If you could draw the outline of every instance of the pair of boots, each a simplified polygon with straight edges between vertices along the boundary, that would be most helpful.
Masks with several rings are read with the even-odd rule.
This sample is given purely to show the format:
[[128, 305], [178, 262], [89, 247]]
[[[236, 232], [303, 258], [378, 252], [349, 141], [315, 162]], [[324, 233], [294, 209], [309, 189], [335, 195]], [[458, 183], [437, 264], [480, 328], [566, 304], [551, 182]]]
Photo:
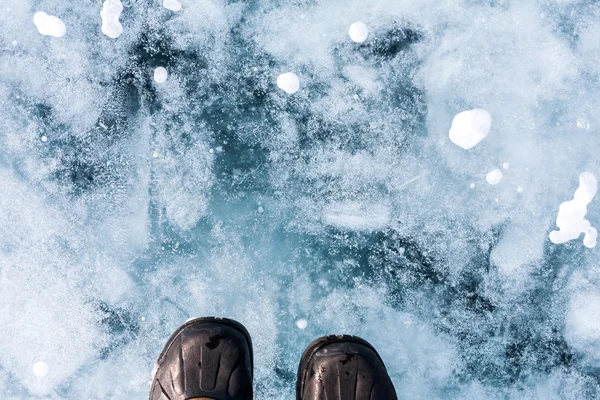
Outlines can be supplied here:
[[[253, 396], [253, 355], [250, 335], [243, 325], [233, 320], [209, 317], [191, 320], [182, 325], [170, 338], [160, 356], [153, 372], [150, 400], [189, 400], [193, 399], [228, 400], [251, 400]], [[311, 343], [302, 356], [297, 377], [296, 400], [397, 400], [396, 393], [382, 360], [374, 348], [367, 341], [353, 336], [325, 336]]]

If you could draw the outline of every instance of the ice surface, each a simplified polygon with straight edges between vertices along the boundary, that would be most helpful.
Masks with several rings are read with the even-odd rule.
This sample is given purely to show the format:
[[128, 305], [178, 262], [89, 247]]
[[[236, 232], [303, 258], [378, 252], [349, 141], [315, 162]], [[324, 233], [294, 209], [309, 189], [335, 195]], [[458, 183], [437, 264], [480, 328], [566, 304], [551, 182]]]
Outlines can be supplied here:
[[103, 2], [103, 7], [100, 13], [102, 20], [102, 32], [106, 35], [111, 38], [117, 38], [122, 34], [123, 28], [119, 20], [123, 8], [122, 4], [120, 0], [107, 0]]
[[63, 21], [58, 17], [49, 15], [42, 11], [34, 13], [33, 21], [37, 28], [40, 34], [47, 36], [51, 36], [59, 38], [64, 36], [66, 32], [66, 27]]
[[588, 206], [595, 196], [597, 192], [597, 181], [594, 175], [589, 172], [584, 172], [579, 177], [579, 187], [575, 192], [573, 200], [564, 202], [560, 205], [558, 215], [556, 219], [556, 224], [560, 230], [550, 232], [549, 236], [551, 241], [556, 244], [561, 244], [576, 239], [583, 233], [584, 237], [583, 242], [586, 247], [591, 248], [596, 247], [597, 231], [585, 218]]
[[[307, 344], [320, 335], [342, 333], [360, 335], [378, 347], [401, 397], [437, 399], [599, 399], [600, 339], [597, 330], [600, 279], [598, 250], [572, 241], [557, 246], [548, 237], [577, 238], [587, 230], [589, 245], [600, 215], [590, 178], [578, 190], [576, 179], [584, 171], [599, 177], [598, 108], [600, 6], [593, 1], [431, 1], [186, 1], [177, 13], [173, 2], [69, 2], [62, 0], [3, 0], [0, 16], [0, 393], [2, 399], [102, 399], [147, 398], [151, 370], [166, 339], [185, 320], [204, 315], [221, 315], [241, 320], [253, 335], [256, 359], [255, 399], [292, 399], [298, 359]], [[31, 21], [38, 10], [60, 17], [68, 31], [61, 39], [42, 36]], [[366, 41], [354, 43], [348, 30], [355, 20], [368, 23]], [[483, 178], [496, 168], [504, 177], [492, 188]], [[160, 67], [169, 72], [163, 85], [153, 80]], [[277, 78], [287, 71], [294, 73], [282, 86]]]

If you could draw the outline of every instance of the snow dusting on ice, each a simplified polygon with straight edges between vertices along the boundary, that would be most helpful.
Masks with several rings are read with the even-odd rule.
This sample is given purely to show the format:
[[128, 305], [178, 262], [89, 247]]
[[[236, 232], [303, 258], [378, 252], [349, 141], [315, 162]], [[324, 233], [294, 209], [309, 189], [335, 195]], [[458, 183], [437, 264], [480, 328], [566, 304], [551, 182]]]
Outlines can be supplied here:
[[[33, 21], [37, 28], [39, 33], [46, 36], [50, 36], [59, 38], [64, 36], [66, 32], [66, 26], [60, 18], [46, 14], [45, 12], [39, 11], [34, 14]], [[13, 43], [16, 45], [16, 42]]]
[[460, 113], [455, 116], [452, 122], [452, 126], [449, 132], [449, 137], [452, 142], [463, 149], [468, 150], [474, 147], [484, 139], [488, 134], [490, 130], [492, 122], [492, 117], [488, 111], [481, 109], [473, 109], [475, 110], [465, 111]]
[[583, 243], [587, 248], [595, 248], [597, 240], [597, 231], [585, 217], [587, 213], [588, 206], [595, 196], [597, 192], [597, 181], [594, 175], [589, 172], [584, 172], [579, 177], [579, 187], [575, 192], [573, 200], [565, 201], [560, 205], [556, 223], [559, 229], [551, 232], [549, 236], [550, 240], [556, 244], [561, 244], [579, 238], [582, 233], [584, 234]]
[[100, 13], [102, 20], [102, 32], [107, 36], [111, 38], [118, 38], [122, 34], [123, 28], [119, 20], [121, 14], [123, 10], [122, 4], [120, 0], [107, 0], [103, 2], [103, 7]]

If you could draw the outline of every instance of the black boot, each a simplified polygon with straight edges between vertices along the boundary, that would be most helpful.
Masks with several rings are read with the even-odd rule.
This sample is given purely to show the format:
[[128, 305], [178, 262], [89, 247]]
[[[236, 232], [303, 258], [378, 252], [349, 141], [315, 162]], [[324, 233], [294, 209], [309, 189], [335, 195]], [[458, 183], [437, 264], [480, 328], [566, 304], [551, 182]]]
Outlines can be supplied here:
[[342, 335], [338, 336], [327, 336], [316, 340], [310, 344], [304, 353], [299, 367], [296, 390], [296, 400], [396, 400], [397, 398], [395, 390], [382, 360], [374, 348], [367, 341], [353, 336]]
[[251, 400], [253, 396], [252, 386], [253, 370], [253, 358], [251, 338], [244, 326], [234, 320], [208, 317], [188, 321], [175, 332], [168, 341], [155, 366], [149, 400], [185, 400], [193, 398], [204, 397], [219, 400]]

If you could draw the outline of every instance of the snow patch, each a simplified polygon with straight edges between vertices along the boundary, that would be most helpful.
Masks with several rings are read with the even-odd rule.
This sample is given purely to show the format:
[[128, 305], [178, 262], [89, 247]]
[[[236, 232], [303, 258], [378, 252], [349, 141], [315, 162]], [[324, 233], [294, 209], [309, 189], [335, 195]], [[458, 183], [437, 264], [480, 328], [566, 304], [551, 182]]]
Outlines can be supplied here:
[[307, 328], [308, 322], [306, 319], [299, 319], [296, 321], [296, 325], [299, 329], [303, 330]]
[[367, 25], [361, 22], [355, 22], [350, 26], [348, 34], [352, 40], [356, 43], [363, 43], [367, 39], [369, 31]]
[[492, 121], [492, 117], [490, 113], [483, 109], [473, 109], [475, 110], [465, 111], [458, 114], [454, 117], [451, 128], [449, 132], [449, 138], [453, 143], [466, 150], [473, 148], [487, 136], [490, 130]]
[[552, 231], [549, 236], [550, 240], [555, 244], [560, 244], [576, 239], [584, 232], [583, 244], [590, 249], [596, 247], [597, 234], [597, 230], [591, 226], [590, 222], [584, 218], [587, 212], [587, 207], [597, 193], [597, 181], [594, 175], [589, 172], [585, 172], [580, 175], [579, 180], [580, 186], [575, 192], [573, 200], [564, 202], [560, 205], [556, 223], [559, 229], [558, 231]]
[[34, 364], [32, 368], [33, 373], [38, 377], [43, 377], [47, 375], [49, 371], [49, 367], [48, 364], [43, 361], [39, 361], [35, 363]]
[[44, 12], [40, 11], [35, 13], [34, 16], [33, 21], [37, 28], [40, 34], [47, 36], [57, 37], [58, 38], [64, 36], [66, 32], [66, 27], [62, 20], [58, 17], [49, 15]]
[[168, 73], [167, 70], [163, 67], [159, 67], [154, 70], [154, 78], [155, 82], [160, 83], [165, 83], [168, 77]]
[[120, 0], [106, 0], [103, 5], [103, 8], [101, 12], [102, 22], [102, 32], [106, 35], [111, 38], [117, 38], [122, 34], [123, 28], [119, 21], [120, 16], [123, 9], [122, 4]]
[[181, 10], [182, 6], [180, 2], [176, 0], [164, 0], [163, 3], [163, 7], [172, 11], [176, 12]]
[[292, 72], [288, 72], [280, 75], [277, 79], [277, 83], [278, 87], [284, 91], [289, 94], [294, 94], [299, 90], [300, 84], [299, 79], [296, 74]]

